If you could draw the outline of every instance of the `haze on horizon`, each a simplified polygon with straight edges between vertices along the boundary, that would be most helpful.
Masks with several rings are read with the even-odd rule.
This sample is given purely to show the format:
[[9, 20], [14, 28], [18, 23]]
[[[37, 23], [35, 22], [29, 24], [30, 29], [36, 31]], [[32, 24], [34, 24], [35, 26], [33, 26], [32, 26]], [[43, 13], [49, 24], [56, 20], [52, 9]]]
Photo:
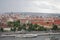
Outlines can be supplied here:
[[1, 13], [8, 12], [33, 12], [46, 13], [60, 13], [60, 0], [0, 0], [0, 11]]

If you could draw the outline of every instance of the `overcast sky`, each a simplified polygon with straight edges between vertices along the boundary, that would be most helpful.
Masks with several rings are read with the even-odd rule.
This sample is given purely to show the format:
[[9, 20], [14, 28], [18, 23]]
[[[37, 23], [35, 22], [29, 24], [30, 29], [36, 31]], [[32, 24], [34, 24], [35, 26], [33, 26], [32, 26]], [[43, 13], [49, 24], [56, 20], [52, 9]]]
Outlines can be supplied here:
[[47, 13], [60, 13], [60, 0], [0, 0], [0, 12], [34, 12]]

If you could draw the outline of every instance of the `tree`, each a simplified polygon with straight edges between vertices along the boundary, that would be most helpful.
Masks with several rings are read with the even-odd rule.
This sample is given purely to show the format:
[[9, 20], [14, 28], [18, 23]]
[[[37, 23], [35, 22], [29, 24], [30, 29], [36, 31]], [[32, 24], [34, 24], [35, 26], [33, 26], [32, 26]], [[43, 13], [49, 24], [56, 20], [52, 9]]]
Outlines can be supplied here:
[[23, 24], [22, 27], [22, 29], [26, 30], [26, 24]]
[[10, 31], [14, 31], [15, 33], [16, 29], [15, 27], [10, 29], [12, 30]]
[[39, 25], [30, 23], [29, 26], [28, 31], [37, 31], [37, 27], [39, 27]]
[[2, 27], [1, 26], [0, 30], [2, 33], [4, 31]]
[[38, 29], [38, 31], [46, 31], [47, 29], [42, 26], [41, 25]]
[[28, 29], [26, 30], [31, 31], [36, 31], [37, 29], [36, 28], [40, 25], [34, 24], [33, 24], [30, 22], [27, 23]]
[[16, 30], [21, 31], [22, 29], [22, 27], [18, 27], [18, 29]]
[[[17, 28], [20, 28], [20, 21], [18, 20], [16, 21], [10, 22], [12, 21], [7, 22], [8, 26], [11, 27], [11, 31], [16, 31]], [[13, 28], [12, 29], [12, 27], [13, 27]]]
[[7, 22], [8, 27], [13, 27], [13, 22], [9, 21], [10, 22]]
[[9, 29], [12, 31], [13, 31], [13, 28]]
[[34, 24], [33, 27], [36, 32], [37, 30], [37, 29], [39, 26], [40, 25]]
[[16, 27], [14, 27], [13, 31], [15, 32], [16, 31]]
[[14, 27], [19, 27], [20, 25], [20, 21], [18, 20], [16, 21], [14, 21], [13, 24]]
[[58, 28], [58, 26], [54, 24], [53, 25], [52, 30], [57, 30]]

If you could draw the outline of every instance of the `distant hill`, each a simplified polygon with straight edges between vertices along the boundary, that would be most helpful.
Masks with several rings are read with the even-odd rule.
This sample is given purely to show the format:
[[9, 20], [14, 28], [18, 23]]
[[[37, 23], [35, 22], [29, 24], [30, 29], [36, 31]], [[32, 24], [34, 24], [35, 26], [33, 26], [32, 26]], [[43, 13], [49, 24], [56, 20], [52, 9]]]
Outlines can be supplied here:
[[25, 15], [36, 16], [49, 16], [53, 17], [57, 16], [60, 17], [60, 14], [54, 13], [41, 13], [29, 12], [7, 12], [3, 14], [16, 14]]

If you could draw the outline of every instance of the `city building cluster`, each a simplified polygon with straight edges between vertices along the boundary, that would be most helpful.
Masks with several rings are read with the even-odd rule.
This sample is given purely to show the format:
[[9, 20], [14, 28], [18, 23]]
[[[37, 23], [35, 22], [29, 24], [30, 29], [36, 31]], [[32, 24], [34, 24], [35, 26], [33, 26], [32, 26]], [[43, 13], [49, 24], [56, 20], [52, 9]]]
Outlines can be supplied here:
[[8, 21], [12, 21], [21, 20], [19, 21], [23, 24], [24, 23], [29, 23], [36, 24], [49, 28], [51, 28], [53, 24], [55, 24], [59, 26], [60, 26], [60, 20], [59, 16], [48, 16], [50, 15], [46, 16], [41, 15], [39, 16], [35, 16], [31, 14], [31, 15], [24, 14], [20, 13], [7, 13], [3, 14], [0, 14], [0, 27], [5, 27], [3, 28], [8, 27], [7, 24]]

